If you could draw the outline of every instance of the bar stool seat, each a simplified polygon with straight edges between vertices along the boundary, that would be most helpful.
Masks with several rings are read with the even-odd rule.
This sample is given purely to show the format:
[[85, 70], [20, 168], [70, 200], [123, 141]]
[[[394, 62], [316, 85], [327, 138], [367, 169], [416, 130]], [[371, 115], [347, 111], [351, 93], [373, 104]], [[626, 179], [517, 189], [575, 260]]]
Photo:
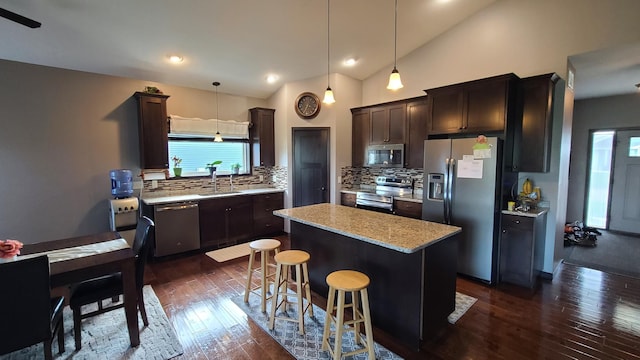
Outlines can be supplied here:
[[[304, 315], [308, 311], [310, 316], [313, 317], [313, 310], [307, 264], [310, 256], [307, 252], [299, 250], [287, 250], [278, 253], [274, 258], [276, 262], [276, 278], [275, 292], [272, 298], [268, 328], [273, 331], [276, 318], [284, 320], [298, 323], [298, 331], [300, 335], [304, 334]], [[293, 294], [288, 292], [289, 276], [289, 268], [294, 266], [296, 278], [295, 281], [296, 287], [295, 292], [296, 302], [290, 302], [289, 299]], [[286, 312], [288, 304], [297, 304], [297, 318], [285, 316], [276, 316], [276, 310]], [[303, 297], [307, 299], [305, 305]], [[278, 300], [282, 297], [281, 301]]]
[[[275, 271], [269, 271], [275, 269], [275, 264], [269, 262], [269, 253], [274, 250], [274, 256], [278, 254], [281, 243], [275, 239], [261, 239], [253, 241], [249, 244], [250, 252], [247, 275], [247, 279], [244, 298], [245, 303], [249, 301], [249, 294], [252, 293], [257, 294], [261, 296], [261, 311], [266, 313], [266, 303], [267, 299], [271, 298], [269, 284], [274, 282], [275, 276]], [[252, 287], [252, 276], [254, 272], [260, 272], [261, 282], [259, 286]], [[259, 252], [260, 254], [260, 267], [256, 268], [255, 265], [255, 255]]]
[[[349, 356], [368, 351], [368, 360], [375, 360], [375, 355], [372, 326], [371, 322], [367, 289], [370, 280], [368, 276], [360, 272], [352, 270], [340, 270], [330, 273], [326, 278], [329, 289], [322, 343], [322, 351], [329, 351], [333, 359], [339, 359], [343, 356]], [[345, 331], [354, 331], [355, 342], [363, 347], [347, 353], [342, 353], [342, 337]], [[344, 321], [344, 312], [346, 308], [352, 308], [353, 314], [353, 319], [349, 321]], [[345, 304], [345, 293], [350, 291], [352, 300], [351, 304]], [[360, 335], [361, 326], [364, 322], [366, 343]], [[329, 342], [331, 335], [335, 335], [334, 349]], [[331, 324], [335, 324], [335, 331], [331, 331]], [[363, 307], [359, 309], [359, 296]], [[337, 307], [335, 304], [337, 292]]]

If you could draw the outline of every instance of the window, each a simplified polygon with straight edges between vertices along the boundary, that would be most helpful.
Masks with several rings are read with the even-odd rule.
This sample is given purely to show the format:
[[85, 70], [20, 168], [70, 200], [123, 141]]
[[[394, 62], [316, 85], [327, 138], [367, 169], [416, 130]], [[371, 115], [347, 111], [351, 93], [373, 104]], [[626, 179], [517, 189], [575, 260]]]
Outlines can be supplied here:
[[629, 150], [629, 157], [640, 157], [640, 137], [630, 137]]
[[[171, 158], [174, 156], [181, 158], [182, 177], [197, 176], [208, 176], [210, 171], [206, 168], [206, 164], [219, 160], [223, 162], [217, 166], [217, 175], [231, 174], [231, 165], [235, 163], [240, 164], [240, 174], [247, 174], [250, 172], [249, 159], [249, 144], [248, 140], [225, 139], [224, 142], [213, 142], [211, 138], [201, 138], [193, 137], [189, 138], [173, 137], [170, 135], [168, 144], [169, 154], [169, 163], [172, 164]], [[174, 176], [172, 166], [170, 166], [170, 171], [172, 176]]]
[[602, 228], [607, 228], [607, 221], [608, 205], [613, 148], [614, 131], [597, 131], [592, 133], [590, 159], [590, 168], [588, 184], [586, 220], [586, 225], [591, 227]]

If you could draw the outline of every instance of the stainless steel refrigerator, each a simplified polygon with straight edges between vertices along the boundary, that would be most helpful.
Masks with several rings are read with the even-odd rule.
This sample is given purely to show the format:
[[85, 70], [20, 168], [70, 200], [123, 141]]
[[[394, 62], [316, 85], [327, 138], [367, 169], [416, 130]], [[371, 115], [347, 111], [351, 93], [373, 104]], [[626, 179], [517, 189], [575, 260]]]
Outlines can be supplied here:
[[458, 272], [489, 283], [495, 283], [497, 279], [499, 214], [501, 192], [502, 140], [491, 136], [486, 143], [478, 143], [475, 138], [445, 139], [426, 140], [424, 149], [423, 220], [431, 221], [460, 226], [462, 230], [459, 242]]

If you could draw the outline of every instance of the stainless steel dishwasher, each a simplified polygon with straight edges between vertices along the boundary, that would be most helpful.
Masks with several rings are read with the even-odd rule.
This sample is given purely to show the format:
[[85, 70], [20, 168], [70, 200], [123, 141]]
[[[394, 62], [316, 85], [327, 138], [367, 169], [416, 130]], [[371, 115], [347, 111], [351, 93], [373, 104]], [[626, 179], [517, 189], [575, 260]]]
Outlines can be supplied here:
[[155, 250], [154, 254], [156, 257], [180, 253], [201, 248], [200, 247], [199, 214], [197, 202], [183, 202], [177, 203], [158, 205], [154, 205], [155, 239]]

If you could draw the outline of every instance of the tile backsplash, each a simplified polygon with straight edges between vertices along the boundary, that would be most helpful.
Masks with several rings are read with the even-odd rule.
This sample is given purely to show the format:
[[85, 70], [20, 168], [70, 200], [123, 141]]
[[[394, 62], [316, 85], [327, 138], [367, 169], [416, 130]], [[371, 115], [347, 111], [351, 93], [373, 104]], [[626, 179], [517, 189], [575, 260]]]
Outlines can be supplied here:
[[414, 182], [414, 190], [422, 190], [423, 184], [423, 169], [390, 168], [366, 167], [354, 167], [349, 166], [341, 168], [342, 184], [342, 188], [347, 189], [356, 188], [362, 186], [375, 186], [375, 178], [378, 176], [394, 176], [400, 178], [412, 178]]
[[[213, 192], [214, 186], [210, 176], [205, 177], [196, 177], [174, 178], [166, 180], [157, 180], [157, 187], [153, 187], [153, 181], [149, 180], [143, 181], [143, 187], [142, 191], [144, 197], [154, 197], [170, 195], [201, 193]], [[233, 177], [233, 184], [235, 189], [262, 187], [274, 187], [280, 189], [286, 189], [287, 185], [287, 167], [273, 166], [275, 167], [254, 167], [252, 175], [237, 175]], [[217, 177], [217, 186], [219, 191], [226, 191], [231, 189], [230, 177], [226, 175], [221, 175]], [[262, 175], [262, 181], [260, 180]]]

